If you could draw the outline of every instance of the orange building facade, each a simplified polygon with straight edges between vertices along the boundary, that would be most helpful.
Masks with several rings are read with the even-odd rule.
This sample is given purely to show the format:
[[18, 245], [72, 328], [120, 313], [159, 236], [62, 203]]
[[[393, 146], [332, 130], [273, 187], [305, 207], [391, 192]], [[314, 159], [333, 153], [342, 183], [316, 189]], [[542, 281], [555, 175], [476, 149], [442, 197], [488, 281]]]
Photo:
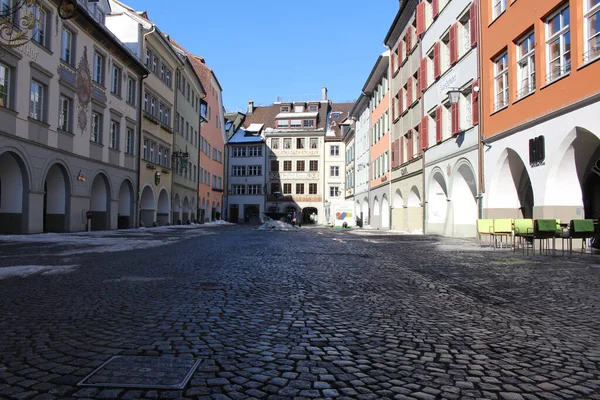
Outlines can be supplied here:
[[192, 63], [206, 92], [204, 99], [205, 104], [202, 105], [204, 109], [202, 113], [204, 118], [201, 125], [200, 152], [199, 156], [198, 217], [200, 221], [208, 222], [220, 219], [223, 211], [224, 173], [224, 145], [225, 141], [224, 110], [222, 102], [222, 88], [213, 71], [204, 63], [204, 59], [198, 56], [190, 55]]
[[600, 214], [600, 79], [600, 0], [501, 0], [497, 2], [481, 2], [481, 38], [482, 116], [481, 121], [484, 139], [484, 173], [485, 179], [484, 216], [490, 218], [557, 218], [567, 221], [574, 218], [598, 218]]
[[390, 166], [390, 130], [389, 107], [390, 103], [389, 90], [389, 49], [378, 58], [368, 79], [363, 88], [363, 92], [368, 94], [370, 98], [370, 129], [369, 138], [370, 148], [369, 171], [370, 175], [369, 196], [369, 213], [368, 224], [375, 228], [390, 228], [390, 204], [389, 200]]

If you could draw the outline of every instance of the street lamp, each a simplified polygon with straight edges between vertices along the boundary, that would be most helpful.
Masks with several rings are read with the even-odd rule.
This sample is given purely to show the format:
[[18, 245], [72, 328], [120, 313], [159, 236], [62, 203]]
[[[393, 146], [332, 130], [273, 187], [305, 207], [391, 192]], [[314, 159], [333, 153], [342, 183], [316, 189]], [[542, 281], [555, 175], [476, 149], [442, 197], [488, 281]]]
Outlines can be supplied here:
[[459, 102], [461, 92], [459, 88], [450, 88], [447, 93], [449, 98], [450, 104], [455, 105], [453, 104], [458, 104]]

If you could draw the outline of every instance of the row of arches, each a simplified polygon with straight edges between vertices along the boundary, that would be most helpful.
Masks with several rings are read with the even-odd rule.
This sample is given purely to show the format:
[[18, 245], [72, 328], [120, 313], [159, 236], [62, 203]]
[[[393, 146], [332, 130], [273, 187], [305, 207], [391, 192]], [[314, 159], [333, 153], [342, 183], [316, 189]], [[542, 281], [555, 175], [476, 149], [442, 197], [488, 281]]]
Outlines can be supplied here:
[[[73, 210], [73, 184], [68, 165], [60, 160], [54, 160], [49, 162], [42, 176], [40, 187], [35, 187], [29, 168], [23, 156], [16, 151], [9, 150], [0, 153], [0, 233], [27, 233], [31, 231], [56, 232], [66, 232], [72, 230], [73, 217], [77, 221], [86, 217]], [[89, 194], [89, 203], [80, 208], [91, 212], [91, 230], [111, 229], [111, 202], [112, 196], [109, 175], [104, 171], [98, 171], [92, 178]], [[134, 212], [134, 192], [132, 182], [126, 178], [121, 183], [119, 189], [118, 221], [119, 227], [132, 227]], [[30, 193], [40, 193], [43, 197], [42, 202], [36, 201], [31, 204]], [[34, 216], [35, 220], [30, 222], [30, 216]]]

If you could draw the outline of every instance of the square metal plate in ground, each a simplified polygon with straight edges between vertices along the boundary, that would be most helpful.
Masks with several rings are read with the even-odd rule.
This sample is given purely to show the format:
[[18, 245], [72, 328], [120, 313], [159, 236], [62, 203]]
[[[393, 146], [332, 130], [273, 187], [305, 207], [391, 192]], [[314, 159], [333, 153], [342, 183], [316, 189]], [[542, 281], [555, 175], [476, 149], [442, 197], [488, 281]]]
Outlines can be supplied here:
[[162, 389], [183, 389], [200, 363], [201, 359], [174, 358], [143, 356], [114, 356], [79, 382], [77, 386], [116, 387]]

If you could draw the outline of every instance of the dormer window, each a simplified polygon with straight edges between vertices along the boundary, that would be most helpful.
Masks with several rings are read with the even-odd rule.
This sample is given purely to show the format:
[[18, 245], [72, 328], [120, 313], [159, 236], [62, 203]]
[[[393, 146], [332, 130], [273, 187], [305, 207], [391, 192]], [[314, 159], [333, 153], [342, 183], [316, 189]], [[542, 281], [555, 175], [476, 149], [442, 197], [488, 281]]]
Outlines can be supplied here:
[[289, 112], [290, 109], [289, 106], [281, 106], [280, 112], [284, 113]]
[[316, 105], [310, 105], [309, 107], [309, 111], [312, 112], [317, 112], [318, 110], [318, 106]]
[[302, 105], [298, 105], [294, 106], [294, 112], [296, 113], [300, 113], [304, 112], [304, 106]]
[[341, 113], [339, 112], [333, 112], [332, 114], [332, 118], [335, 119], [339, 119], [341, 115]]

